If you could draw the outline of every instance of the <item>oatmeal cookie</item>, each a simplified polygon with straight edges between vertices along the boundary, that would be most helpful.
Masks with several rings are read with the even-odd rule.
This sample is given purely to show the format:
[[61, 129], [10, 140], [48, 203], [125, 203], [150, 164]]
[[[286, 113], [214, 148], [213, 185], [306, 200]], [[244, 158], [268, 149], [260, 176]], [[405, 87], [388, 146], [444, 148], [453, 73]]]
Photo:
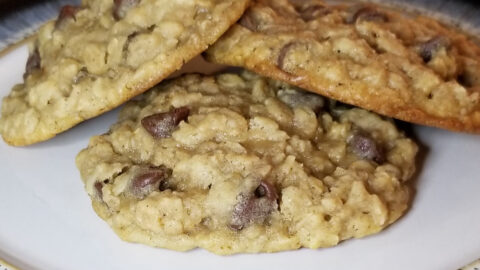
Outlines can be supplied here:
[[0, 132], [7, 143], [14, 145], [26, 145], [46, 140], [87, 119], [94, 117], [119, 105], [150, 88], [179, 68], [186, 62], [203, 51], [228, 29], [241, 15], [247, 7], [250, 0], [84, 0], [81, 6], [67, 6], [62, 9], [56, 21], [49, 22], [40, 29], [35, 41], [31, 46], [23, 83], [15, 86], [9, 96], [3, 100], [0, 123]]
[[208, 58], [213, 62], [244, 67], [264, 75], [284, 81], [337, 100], [406, 121], [459, 131], [480, 133], [480, 48], [472, 39], [458, 30], [444, 25], [433, 19], [368, 4], [352, 4], [328, 5], [316, 0], [257, 0], [238, 22], [207, 52]]
[[417, 145], [396, 128], [392, 121], [365, 110], [333, 102], [284, 83], [246, 73], [241, 75], [223, 74], [213, 77], [190, 75], [162, 83], [137, 100], [129, 102], [120, 114], [118, 123], [112, 126], [108, 133], [91, 138], [88, 148], [79, 153], [76, 163], [95, 210], [123, 240], [182, 251], [201, 247], [218, 254], [229, 254], [243, 252], [273, 252], [303, 247], [314, 248], [333, 246], [346, 239], [363, 237], [378, 232], [399, 218], [406, 210], [409, 200], [407, 181], [414, 171]]

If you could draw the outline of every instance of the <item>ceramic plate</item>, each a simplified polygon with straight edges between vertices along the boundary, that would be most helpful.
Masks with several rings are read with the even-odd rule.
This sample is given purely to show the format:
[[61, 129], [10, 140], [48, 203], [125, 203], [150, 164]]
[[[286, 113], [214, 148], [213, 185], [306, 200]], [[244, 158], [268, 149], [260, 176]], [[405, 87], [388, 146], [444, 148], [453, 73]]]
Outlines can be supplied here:
[[[75, 155], [86, 146], [91, 136], [105, 132], [116, 119], [116, 110], [81, 124], [49, 141], [28, 147], [20, 148], [10, 147], [0, 140], [0, 270], [7, 269], [7, 263], [23, 269], [195, 269], [358, 269], [387, 269], [391, 270], [418, 269], [424, 270], [457, 269], [480, 256], [480, 136], [455, 133], [427, 127], [413, 126], [413, 134], [422, 146], [418, 161], [418, 173], [413, 182], [416, 191], [411, 208], [403, 218], [383, 232], [374, 236], [343, 242], [337, 247], [315, 250], [301, 250], [271, 254], [241, 255], [222, 257], [200, 250], [181, 253], [123, 242], [110, 229], [93, 211], [74, 162]], [[14, 84], [22, 81], [22, 76], [28, 52], [23, 45], [0, 58], [0, 96], [6, 96]], [[193, 69], [204, 68], [201, 64], [195, 63]]]

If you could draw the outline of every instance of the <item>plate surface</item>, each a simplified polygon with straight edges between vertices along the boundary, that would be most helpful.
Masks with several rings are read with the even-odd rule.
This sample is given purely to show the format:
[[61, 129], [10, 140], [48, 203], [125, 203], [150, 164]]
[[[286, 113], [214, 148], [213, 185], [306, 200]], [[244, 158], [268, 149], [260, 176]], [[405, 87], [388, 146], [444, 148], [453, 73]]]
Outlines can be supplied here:
[[[419, 173], [414, 182], [416, 192], [412, 207], [405, 217], [382, 233], [362, 239], [343, 242], [338, 247], [316, 250], [302, 250], [272, 254], [242, 255], [222, 257], [200, 250], [181, 253], [123, 242], [110, 229], [93, 211], [74, 162], [75, 155], [87, 145], [90, 136], [105, 132], [115, 120], [118, 111], [114, 111], [79, 125], [49, 141], [28, 147], [20, 148], [10, 147], [0, 140], [0, 258], [22, 269], [204, 269], [271, 269], [336, 269], [421, 269], [425, 270], [456, 269], [480, 256], [480, 136], [455, 133], [424, 127], [414, 127], [414, 132], [423, 146], [419, 161]], [[14, 84], [21, 81], [27, 54], [26, 47], [20, 47], [0, 59], [0, 96], [6, 96]]]

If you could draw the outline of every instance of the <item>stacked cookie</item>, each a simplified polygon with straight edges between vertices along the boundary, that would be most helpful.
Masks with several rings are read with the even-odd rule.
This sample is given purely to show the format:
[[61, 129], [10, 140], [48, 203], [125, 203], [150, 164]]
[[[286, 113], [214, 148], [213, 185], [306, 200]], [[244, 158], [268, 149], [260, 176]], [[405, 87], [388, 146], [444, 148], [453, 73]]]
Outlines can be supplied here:
[[[401, 217], [409, 203], [408, 181], [414, 172], [417, 147], [388, 117], [454, 130], [480, 132], [479, 68], [480, 48], [466, 36], [429, 18], [407, 15], [388, 9], [366, 4], [330, 5], [314, 0], [268, 0], [246, 1], [194, 0], [184, 1], [150, 0], [84, 0], [81, 7], [64, 7], [57, 20], [42, 27], [31, 49], [23, 84], [17, 85], [3, 102], [0, 131], [5, 141], [13, 145], [26, 145], [46, 140], [85, 120], [107, 111], [148, 90], [124, 106], [116, 124], [105, 134], [91, 138], [89, 146], [78, 154], [76, 162], [95, 210], [124, 240], [178, 250], [201, 247], [219, 254], [246, 252], [271, 252], [305, 247], [314, 248], [333, 246], [346, 239], [362, 237], [378, 232]], [[210, 62], [240, 67], [250, 70], [209, 76], [190, 74], [157, 84], [202, 51]]]
[[62, 9], [57, 20], [47, 24], [40, 29], [36, 39], [31, 48], [31, 53], [27, 63], [24, 83], [15, 87], [10, 95], [3, 100], [0, 131], [5, 141], [13, 145], [27, 145], [46, 140], [85, 120], [112, 109], [152, 87], [216, 41], [242, 14], [249, 2], [248, 0], [170, 1], [136, 0], [85, 0], [80, 7], [67, 6]]

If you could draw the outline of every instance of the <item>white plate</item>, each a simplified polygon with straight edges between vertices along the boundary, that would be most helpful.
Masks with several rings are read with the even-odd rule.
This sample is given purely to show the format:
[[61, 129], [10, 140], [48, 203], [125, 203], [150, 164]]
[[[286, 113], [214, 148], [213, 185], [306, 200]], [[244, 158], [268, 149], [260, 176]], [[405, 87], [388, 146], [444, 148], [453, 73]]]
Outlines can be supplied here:
[[[302, 250], [272, 254], [242, 255], [222, 257], [200, 250], [182, 253], [122, 242], [93, 211], [74, 163], [75, 155], [86, 146], [90, 136], [105, 132], [115, 120], [117, 110], [84, 123], [46, 142], [23, 148], [13, 148], [0, 141], [0, 257], [18, 267], [26, 269], [177, 269], [344, 269], [421, 269], [426, 270], [455, 269], [480, 257], [480, 136], [460, 134], [424, 127], [414, 128], [420, 142], [424, 144], [420, 158], [420, 172], [414, 182], [417, 190], [412, 207], [405, 217], [382, 233], [362, 239], [346, 241], [336, 247], [317, 250]], [[26, 47], [21, 47], [0, 59], [0, 96], [6, 96], [14, 84], [21, 81], [27, 54]]]

